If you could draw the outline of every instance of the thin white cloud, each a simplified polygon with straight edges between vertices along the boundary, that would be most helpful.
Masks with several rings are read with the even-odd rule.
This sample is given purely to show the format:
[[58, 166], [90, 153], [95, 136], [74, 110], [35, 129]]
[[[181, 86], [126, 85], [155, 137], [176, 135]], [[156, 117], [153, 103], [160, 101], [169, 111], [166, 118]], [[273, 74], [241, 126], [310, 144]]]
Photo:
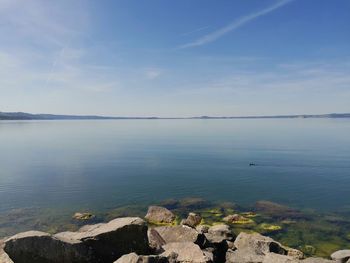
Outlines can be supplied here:
[[202, 27], [186, 32], [182, 34], [182, 36], [186, 36], [191, 35], [195, 33], [197, 33], [207, 29], [211, 27], [209, 26], [206, 26]]
[[163, 72], [159, 69], [155, 68], [150, 68], [145, 71], [146, 78], [152, 80], [158, 78], [162, 73]]
[[260, 17], [268, 14], [282, 7], [287, 4], [294, 0], [282, 0], [271, 6], [261, 10], [245, 16], [239, 18], [233, 22], [226, 26], [218, 30], [204, 36], [194, 41], [181, 46], [180, 48], [187, 48], [191, 47], [200, 46], [214, 41], [218, 39], [228, 33], [235, 30], [244, 25]]

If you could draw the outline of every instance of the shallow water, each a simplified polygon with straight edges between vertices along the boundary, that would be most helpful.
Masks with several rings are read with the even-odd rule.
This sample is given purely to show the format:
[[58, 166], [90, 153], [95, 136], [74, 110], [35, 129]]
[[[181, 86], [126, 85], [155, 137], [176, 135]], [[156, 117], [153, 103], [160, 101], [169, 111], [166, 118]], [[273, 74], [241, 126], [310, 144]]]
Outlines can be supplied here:
[[[44, 216], [60, 223], [58, 217], [69, 218], [74, 211], [88, 210], [97, 213], [106, 213], [117, 207], [136, 205], [145, 206], [170, 198], [178, 199], [190, 196], [201, 197], [217, 203], [228, 201], [251, 207], [257, 200], [269, 200], [314, 213], [338, 213], [347, 218], [350, 207], [350, 119], [239, 119], [233, 120], [125, 120], [71, 121], [0, 121], [0, 215], [7, 215], [17, 211], [10, 224], [0, 223], [0, 235], [8, 233], [16, 224], [33, 228], [33, 223], [20, 222], [20, 211], [32, 211], [32, 222], [35, 217]], [[51, 225], [47, 218], [46, 226]], [[248, 165], [255, 162], [255, 166]]]

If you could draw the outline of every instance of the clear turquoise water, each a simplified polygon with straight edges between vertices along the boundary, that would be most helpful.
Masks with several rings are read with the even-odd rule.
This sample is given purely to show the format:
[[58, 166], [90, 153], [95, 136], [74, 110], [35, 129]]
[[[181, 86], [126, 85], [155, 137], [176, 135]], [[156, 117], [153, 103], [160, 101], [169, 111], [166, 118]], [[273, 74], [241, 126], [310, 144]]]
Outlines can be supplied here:
[[[245, 120], [120, 120], [76, 121], [0, 121], [0, 214], [17, 208], [36, 207], [44, 208], [48, 207], [58, 210], [80, 210], [85, 209], [102, 211], [123, 205], [155, 203], [162, 199], [195, 196], [217, 201], [231, 201], [248, 206], [258, 200], [269, 200], [300, 208], [328, 211], [338, 211], [350, 208], [350, 119], [271, 119]], [[248, 166], [253, 162], [257, 166]]]

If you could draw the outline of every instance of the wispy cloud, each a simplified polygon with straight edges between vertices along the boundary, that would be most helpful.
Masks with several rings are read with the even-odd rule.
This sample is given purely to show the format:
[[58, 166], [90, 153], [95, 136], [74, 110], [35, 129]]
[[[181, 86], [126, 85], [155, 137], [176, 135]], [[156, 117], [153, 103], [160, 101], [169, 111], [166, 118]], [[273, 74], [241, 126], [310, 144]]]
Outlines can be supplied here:
[[146, 78], [152, 80], [158, 78], [162, 73], [162, 71], [160, 69], [156, 68], [147, 68], [145, 72]]
[[256, 12], [250, 14], [239, 18], [233, 22], [226, 26], [218, 30], [204, 36], [194, 41], [181, 46], [181, 48], [186, 48], [204, 45], [208, 43], [212, 42], [218, 39], [228, 33], [235, 30], [244, 25], [260, 17], [268, 14], [279, 8], [280, 8], [294, 0], [282, 0], [271, 6]]
[[202, 27], [186, 32], [182, 34], [182, 36], [186, 36], [196, 33], [200, 32], [209, 28], [211, 27], [209, 26], [205, 26], [203, 27]]

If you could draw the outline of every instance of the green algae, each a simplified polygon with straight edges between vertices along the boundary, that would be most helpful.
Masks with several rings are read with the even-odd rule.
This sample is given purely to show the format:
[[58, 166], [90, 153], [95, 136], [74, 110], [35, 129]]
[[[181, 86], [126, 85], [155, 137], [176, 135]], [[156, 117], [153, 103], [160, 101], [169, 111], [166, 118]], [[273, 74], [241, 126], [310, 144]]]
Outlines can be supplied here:
[[[306, 256], [314, 256], [327, 257], [336, 250], [349, 248], [350, 234], [350, 213], [342, 211], [342, 213], [317, 213], [314, 211], [297, 211], [284, 207], [273, 205], [273, 212], [287, 211], [287, 215], [271, 213], [271, 208], [266, 209], [267, 203], [260, 204], [260, 209], [258, 213], [253, 207], [241, 207], [231, 203], [217, 203], [205, 201], [199, 198], [189, 198], [180, 200], [168, 200], [165, 206], [176, 214], [176, 220], [170, 224], [161, 224], [164, 225], [176, 225], [180, 224], [182, 218], [185, 218], [189, 212], [194, 212], [198, 214], [202, 217], [201, 225], [211, 226], [224, 223], [223, 218], [229, 215], [236, 214], [242, 215], [252, 221], [250, 224], [234, 224], [228, 223], [236, 235], [242, 232], [252, 233], [256, 232], [269, 236], [282, 243], [283, 245], [303, 251]], [[53, 233], [64, 231], [75, 231], [86, 223], [71, 219], [75, 211], [72, 209], [68, 210], [29, 208], [11, 210], [6, 213], [0, 214], [0, 237], [12, 235], [16, 233], [33, 229]], [[146, 214], [148, 205], [133, 205], [117, 207], [112, 209], [101, 211], [94, 211], [96, 217], [89, 223], [94, 223], [105, 222], [118, 217], [133, 216], [137, 216], [142, 217]], [[149, 222], [150, 225], [161, 225], [155, 222]]]
[[270, 224], [264, 223], [261, 224], [257, 227], [263, 231], [270, 232], [279, 231], [283, 228], [281, 226], [277, 225]]

